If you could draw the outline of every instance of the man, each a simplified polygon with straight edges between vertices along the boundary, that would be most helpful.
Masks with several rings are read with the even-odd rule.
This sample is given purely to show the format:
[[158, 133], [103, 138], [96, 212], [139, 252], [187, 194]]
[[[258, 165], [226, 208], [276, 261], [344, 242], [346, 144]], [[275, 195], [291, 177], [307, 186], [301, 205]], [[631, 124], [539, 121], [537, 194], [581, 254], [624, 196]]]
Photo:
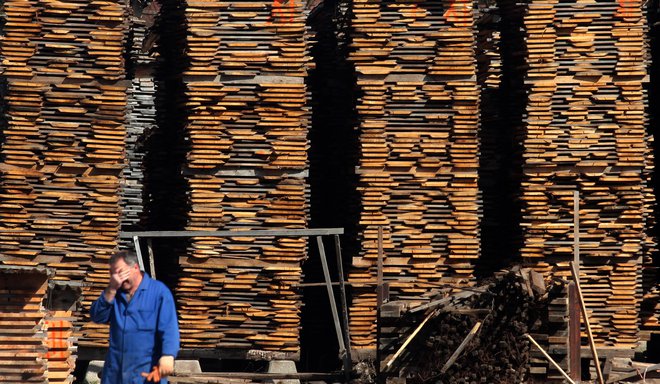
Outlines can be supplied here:
[[[179, 332], [174, 300], [170, 291], [163, 283], [153, 279], [139, 269], [138, 261], [134, 252], [120, 251], [112, 256], [109, 262], [110, 268], [110, 282], [99, 298], [92, 304], [90, 313], [92, 321], [99, 323], [110, 323], [109, 349], [106, 358], [102, 376], [102, 384], [133, 384], [148, 381], [167, 383], [166, 377], [173, 372], [174, 359], [179, 349]], [[146, 379], [142, 373], [147, 373], [154, 372]], [[161, 382], [159, 376], [164, 378]]]

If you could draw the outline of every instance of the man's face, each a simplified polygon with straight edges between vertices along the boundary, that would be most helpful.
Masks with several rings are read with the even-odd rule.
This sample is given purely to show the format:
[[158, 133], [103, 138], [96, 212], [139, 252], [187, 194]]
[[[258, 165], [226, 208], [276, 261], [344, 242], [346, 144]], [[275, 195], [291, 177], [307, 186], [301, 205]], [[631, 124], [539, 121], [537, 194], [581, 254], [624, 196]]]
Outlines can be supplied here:
[[130, 272], [128, 278], [122, 282], [121, 289], [127, 292], [131, 292], [135, 286], [137, 279], [137, 275], [141, 273], [139, 267], [137, 264], [130, 266], [122, 259], [118, 259], [111, 267], [111, 273], [114, 274], [116, 273], [119, 274], [127, 270]]

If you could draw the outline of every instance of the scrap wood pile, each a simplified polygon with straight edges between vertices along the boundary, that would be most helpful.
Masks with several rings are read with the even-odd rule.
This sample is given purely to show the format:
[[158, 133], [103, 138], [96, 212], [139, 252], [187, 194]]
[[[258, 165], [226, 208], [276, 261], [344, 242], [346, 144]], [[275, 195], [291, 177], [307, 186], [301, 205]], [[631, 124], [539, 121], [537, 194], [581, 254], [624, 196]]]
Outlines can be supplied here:
[[361, 95], [357, 102], [359, 142], [358, 187], [362, 207], [359, 220], [360, 252], [354, 257], [349, 279], [354, 286], [350, 315], [351, 348], [367, 354], [375, 351], [375, 335], [376, 296], [370, 283], [376, 282], [378, 249], [378, 227], [384, 226], [384, 279], [390, 282], [391, 295], [397, 298], [417, 298], [436, 283], [467, 283], [473, 279], [474, 261], [479, 255], [479, 200], [477, 182], [478, 154], [478, 93], [475, 59], [475, 14], [472, 1], [457, 0], [452, 2], [428, 1], [395, 2], [359, 0], [352, 2], [352, 38], [349, 58], [354, 64], [357, 75], [357, 92]]
[[[183, 130], [188, 146], [183, 172], [187, 190], [186, 230], [240, 230], [278, 228], [302, 229], [307, 227], [309, 197], [307, 156], [309, 119], [308, 96], [305, 81], [309, 57], [306, 34], [304, 2], [251, 0], [231, 3], [220, 1], [188, 2], [183, 10], [186, 67], [182, 75], [185, 95], [184, 105], [179, 106], [183, 117]], [[230, 238], [192, 237], [186, 256], [180, 257], [181, 273], [176, 293], [181, 316], [182, 347], [215, 348], [222, 350], [264, 350], [298, 354], [301, 299], [295, 285], [302, 279], [301, 263], [306, 257], [306, 239], [298, 237], [273, 238], [238, 236]]]
[[[511, 46], [507, 58], [516, 64], [509, 81], [523, 85], [511, 96], [526, 107], [519, 121], [514, 121], [521, 145], [522, 256], [529, 266], [548, 275], [569, 276], [568, 261], [573, 259], [574, 191], [579, 191], [579, 207], [581, 275], [587, 306], [592, 310], [590, 319], [598, 345], [629, 349], [635, 348], [639, 340], [642, 265], [639, 260], [648, 261], [657, 244], [649, 230], [654, 224], [653, 211], [654, 197], [650, 179], [653, 166], [652, 137], [645, 129], [647, 101], [646, 91], [648, 58], [646, 37], [647, 23], [642, 0], [585, 2], [534, 1], [516, 2], [507, 0], [501, 3], [507, 37], [515, 37], [521, 44]], [[561, 338], [554, 338], [553, 351], [567, 348]]]
[[485, 378], [491, 383], [503, 383], [526, 382], [529, 378], [528, 363], [533, 354], [525, 336], [528, 332], [536, 336], [546, 331], [547, 312], [543, 310], [549, 297], [555, 294], [555, 288], [547, 289], [541, 275], [527, 269], [503, 272], [482, 285], [438, 298], [428, 304], [410, 308], [400, 316], [393, 308], [400, 307], [401, 302], [390, 302], [383, 307], [383, 324], [381, 330], [383, 337], [381, 366], [386, 375], [407, 378], [407, 382], [420, 383], [463, 383], [480, 382]]
[[[107, 260], [116, 247], [120, 213], [119, 194], [121, 171], [124, 161], [126, 98], [123, 51], [126, 35], [126, 9], [123, 1], [68, 0], [64, 1], [32, 1], [8, 0], [3, 3], [3, 35], [0, 52], [3, 64], [2, 83], [2, 127], [3, 139], [0, 151], [2, 173], [0, 179], [0, 251], [6, 264], [47, 265], [57, 271], [54, 280], [86, 282], [82, 313], [86, 313], [89, 306], [107, 283]], [[89, 325], [81, 315], [83, 326], [81, 340], [85, 342], [108, 338], [105, 332]]]

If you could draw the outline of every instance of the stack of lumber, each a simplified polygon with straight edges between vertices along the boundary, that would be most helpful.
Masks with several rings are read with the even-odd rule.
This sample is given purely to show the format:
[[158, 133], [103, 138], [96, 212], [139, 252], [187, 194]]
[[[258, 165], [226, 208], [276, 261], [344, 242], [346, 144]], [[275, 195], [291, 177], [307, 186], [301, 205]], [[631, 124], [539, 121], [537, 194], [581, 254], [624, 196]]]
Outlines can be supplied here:
[[427, 289], [426, 283], [468, 282], [473, 280], [474, 262], [479, 256], [479, 200], [477, 183], [479, 95], [476, 77], [475, 48], [475, 14], [472, 1], [439, 2], [435, 1], [392, 2], [360, 0], [353, 2], [352, 38], [350, 60], [354, 63], [357, 74], [359, 129], [359, 191], [361, 199], [360, 233], [361, 251], [354, 259], [349, 278], [353, 284], [366, 284], [355, 290], [351, 311], [351, 331], [353, 349], [366, 351], [375, 349], [376, 298], [373, 285], [376, 281], [378, 249], [377, 240], [378, 227], [384, 227], [384, 280], [389, 282], [393, 298], [417, 300]]
[[48, 383], [48, 374], [45, 358], [47, 354], [46, 336], [44, 330], [44, 319], [45, 313], [42, 307], [42, 302], [46, 294], [47, 284], [47, 275], [37, 270], [17, 270], [3, 266], [0, 271], [0, 336], [0, 383]]
[[[307, 160], [309, 113], [305, 80], [308, 56], [303, 2], [253, 0], [230, 3], [220, 1], [188, 2], [183, 11], [186, 27], [186, 59], [190, 64], [182, 75], [185, 88], [185, 133], [189, 148], [183, 170], [187, 186], [187, 230], [226, 230], [282, 228], [305, 228], [307, 224], [309, 193], [307, 178]], [[182, 347], [212, 346], [224, 350], [265, 350], [298, 353], [301, 298], [291, 285], [302, 280], [301, 263], [306, 257], [306, 238], [256, 238], [241, 236], [230, 238], [196, 237], [191, 239], [187, 254], [179, 259], [182, 271], [176, 291], [182, 322]]]
[[[656, 333], [660, 331], [660, 284], [658, 284], [658, 271], [657, 254], [655, 254], [656, 261], [651, 257], [645, 258], [643, 268], [643, 284], [645, 296], [642, 305], [642, 338], [649, 339], [651, 333]], [[652, 80], [652, 84], [649, 88], [649, 103], [651, 106], [656, 105], [660, 99], [660, 87], [657, 81], [660, 75], [660, 3], [652, 2], [647, 5], [648, 9], [647, 13], [650, 31], [648, 33], [651, 57], [650, 76]], [[657, 108], [650, 108], [650, 130], [655, 133], [660, 123], [660, 115], [657, 111]], [[651, 225], [656, 225], [655, 220]]]
[[[522, 28], [524, 44], [511, 49], [510, 56], [522, 55], [524, 62], [512, 70], [518, 75], [511, 81], [525, 84], [525, 114], [519, 123], [522, 146], [521, 198], [523, 238], [522, 256], [529, 265], [549, 274], [568, 276], [567, 262], [573, 258], [573, 191], [580, 191], [580, 235], [581, 279], [597, 345], [633, 348], [638, 340], [639, 318], [638, 314], [641, 297], [641, 259], [655, 248], [655, 241], [649, 231], [653, 213], [650, 174], [652, 168], [651, 137], [646, 131], [647, 94], [644, 88], [647, 81], [646, 21], [641, 0], [619, 1], [612, 0], [601, 2], [575, 1], [529, 1], [519, 8], [511, 1], [504, 1], [503, 13], [513, 9], [517, 13], [508, 15], [512, 20], [518, 18], [519, 24], [510, 24], [507, 28]], [[557, 343], [551, 350], [566, 348], [560, 337], [550, 338]]]
[[55, 281], [80, 281], [97, 268], [105, 268], [106, 280], [102, 282], [92, 281], [86, 289], [83, 312], [107, 282], [107, 267], [105, 261], [116, 247], [120, 216], [119, 196], [120, 176], [124, 161], [126, 98], [123, 51], [126, 28], [125, 5], [123, 1], [70, 0], [62, 1], [32, 1], [8, 0], [3, 3], [4, 19], [4, 33], [0, 53], [3, 63], [3, 140], [0, 150], [2, 174], [0, 181], [0, 250], [4, 260], [21, 260], [50, 266], [57, 270]]

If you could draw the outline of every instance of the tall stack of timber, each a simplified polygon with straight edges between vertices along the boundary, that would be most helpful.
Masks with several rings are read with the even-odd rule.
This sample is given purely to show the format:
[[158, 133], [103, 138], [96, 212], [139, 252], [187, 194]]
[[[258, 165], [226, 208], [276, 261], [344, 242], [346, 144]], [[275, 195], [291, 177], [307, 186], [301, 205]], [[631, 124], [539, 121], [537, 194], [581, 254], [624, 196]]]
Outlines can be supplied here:
[[389, 282], [391, 299], [425, 301], [429, 288], [446, 283], [468, 284], [474, 280], [474, 263], [479, 255], [479, 199], [477, 183], [479, 114], [475, 56], [475, 13], [471, 0], [390, 2], [369, 0], [355, 0], [353, 4], [352, 60], [357, 71], [357, 86], [361, 96], [358, 101], [360, 154], [358, 170], [362, 210], [359, 237], [363, 249], [354, 258], [349, 278], [355, 288], [350, 312], [350, 329], [353, 347], [358, 353], [373, 354], [376, 338], [376, 294], [378, 247], [378, 227], [384, 227], [384, 281]]
[[[523, 1], [522, 12], [511, 16], [520, 22], [511, 26], [523, 29], [525, 40], [510, 54], [524, 57], [523, 71], [518, 68], [519, 81], [524, 83], [527, 95], [524, 101], [526, 108], [518, 133], [522, 144], [521, 197], [523, 239], [522, 256], [527, 263], [548, 275], [569, 277], [568, 262], [573, 259], [573, 191], [579, 191], [581, 280], [597, 346], [631, 350], [638, 344], [639, 314], [641, 295], [641, 260], [655, 248], [655, 241], [650, 233], [654, 198], [649, 184], [652, 167], [651, 137], [646, 130], [647, 95], [644, 87], [647, 80], [646, 18], [641, 0], [612, 1]], [[549, 337], [549, 349], [559, 353], [566, 348], [566, 338], [559, 335]], [[513, 1], [504, 1], [506, 8], [520, 10]]]
[[[83, 304], [83, 314], [107, 282], [107, 260], [117, 245], [120, 210], [118, 197], [125, 136], [126, 86], [122, 81], [124, 74], [123, 50], [126, 26], [124, 1], [69, 0], [63, 1], [32, 1], [8, 0], [3, 3], [4, 19], [4, 35], [0, 49], [3, 65], [3, 140], [0, 150], [2, 174], [0, 181], [0, 251], [3, 260], [14, 260], [22, 263], [48, 265], [56, 270], [55, 281], [86, 281]], [[104, 332], [97, 332], [95, 327], [84, 326], [80, 343], [106, 337]]]
[[[183, 74], [185, 89], [185, 133], [189, 147], [183, 172], [188, 186], [187, 230], [240, 230], [278, 228], [301, 229], [307, 225], [309, 191], [307, 179], [307, 160], [309, 113], [305, 79], [309, 57], [306, 36], [304, 3], [299, 1], [276, 1], [253, 0], [229, 3], [220, 1], [188, 2], [184, 10], [188, 67]], [[302, 281], [301, 263], [306, 257], [306, 239], [297, 237], [259, 238], [241, 236], [230, 238], [196, 237], [191, 239], [187, 255], [180, 258], [181, 274], [176, 291], [180, 312], [183, 347], [218, 348], [222, 352], [272, 351], [299, 354], [300, 294], [293, 285]]]
[[[660, 123], [660, 113], [652, 106], [657, 106], [660, 99], [660, 85], [658, 85], [658, 81], [660, 74], [660, 4], [658, 1], [648, 2], [649, 41], [651, 58], [650, 74], [651, 84], [649, 88], [650, 120], [650, 131], [656, 132]], [[660, 285], [658, 282], [658, 274], [659, 270], [657, 256], [655, 261], [650, 257], [645, 260], [643, 279], [645, 297], [642, 306], [642, 328], [643, 332], [642, 337], [649, 339], [651, 334], [660, 332]]]

